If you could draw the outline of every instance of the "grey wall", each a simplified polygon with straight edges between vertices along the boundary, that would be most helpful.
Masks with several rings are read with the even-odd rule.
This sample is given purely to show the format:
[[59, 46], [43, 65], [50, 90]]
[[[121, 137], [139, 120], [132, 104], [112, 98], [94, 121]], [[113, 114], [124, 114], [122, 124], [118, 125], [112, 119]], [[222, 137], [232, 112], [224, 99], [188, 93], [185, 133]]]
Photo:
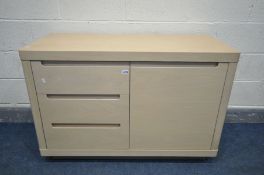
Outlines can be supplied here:
[[258, 0], [178, 0], [0, 0], [0, 106], [12, 107], [29, 106], [29, 102], [20, 61], [18, 57], [17, 49], [22, 46], [30, 42], [51, 32], [79, 32], [102, 33], [162, 33], [166, 34], [197, 33], [210, 34], [228, 43], [242, 52], [241, 58], [235, 80], [229, 107], [256, 108], [264, 108], [264, 0]]

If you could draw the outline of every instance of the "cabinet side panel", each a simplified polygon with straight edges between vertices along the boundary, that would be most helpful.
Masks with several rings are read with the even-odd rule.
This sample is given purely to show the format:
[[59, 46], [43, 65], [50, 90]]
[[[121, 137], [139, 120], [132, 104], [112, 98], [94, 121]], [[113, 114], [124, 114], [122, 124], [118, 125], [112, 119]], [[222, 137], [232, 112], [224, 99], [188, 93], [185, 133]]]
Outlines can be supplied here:
[[217, 119], [216, 123], [215, 130], [212, 142], [211, 148], [212, 150], [217, 149], [219, 144], [223, 127], [225, 119], [227, 108], [231, 91], [235, 74], [237, 63], [229, 63], [225, 81], [225, 83], [223, 91], [220, 105]]
[[35, 123], [35, 128], [37, 135], [39, 146], [40, 149], [45, 149], [47, 148], [44, 134], [42, 122], [39, 109], [38, 101], [36, 93], [36, 91], [34, 83], [30, 61], [22, 61], [23, 71], [24, 71], [25, 79], [27, 85], [27, 89], [29, 96], [30, 101], [33, 115], [34, 125]]

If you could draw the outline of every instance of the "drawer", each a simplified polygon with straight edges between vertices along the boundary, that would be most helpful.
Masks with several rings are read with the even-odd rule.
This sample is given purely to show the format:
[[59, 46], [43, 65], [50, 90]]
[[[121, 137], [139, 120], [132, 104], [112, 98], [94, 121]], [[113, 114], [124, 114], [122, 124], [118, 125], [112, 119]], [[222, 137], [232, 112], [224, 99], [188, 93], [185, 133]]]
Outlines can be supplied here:
[[129, 90], [129, 64], [125, 62], [96, 62], [62, 61], [33, 61], [31, 62], [37, 93], [48, 94], [128, 94]]
[[68, 95], [55, 95], [49, 96], [51, 95], [38, 94], [38, 98], [41, 108], [40, 108], [43, 120], [48, 123], [75, 123], [73, 122], [82, 123], [107, 123], [111, 122], [120, 123], [127, 125], [128, 120], [129, 104], [129, 95]]
[[41, 115], [48, 148], [57, 149], [123, 149], [128, 148], [129, 140], [129, 95], [54, 95], [38, 94]]
[[126, 127], [120, 127], [120, 125], [112, 123], [104, 124], [60, 124], [48, 127], [45, 131], [45, 136], [48, 149], [61, 150], [63, 149], [68, 150], [81, 150], [79, 149], [88, 150], [86, 149], [93, 150], [104, 150], [125, 149], [129, 149], [129, 136]]

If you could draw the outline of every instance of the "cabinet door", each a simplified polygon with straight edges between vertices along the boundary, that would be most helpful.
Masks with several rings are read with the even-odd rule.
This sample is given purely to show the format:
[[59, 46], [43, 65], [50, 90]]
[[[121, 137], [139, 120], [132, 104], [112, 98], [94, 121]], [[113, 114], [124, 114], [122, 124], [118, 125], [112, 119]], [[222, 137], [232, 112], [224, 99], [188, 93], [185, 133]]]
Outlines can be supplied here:
[[223, 88], [228, 65], [227, 63], [191, 63], [135, 63], [131, 65], [131, 97], [130, 133], [131, 139], [130, 143], [132, 149], [166, 149], [189, 150], [193, 149], [198, 150], [206, 150], [210, 149], [216, 120], [220, 103]]
[[33, 74], [35, 81], [40, 111], [48, 150], [49, 149], [128, 149], [129, 145], [129, 67], [128, 63], [92, 62], [53, 62], [43, 63], [36, 61], [32, 63]]

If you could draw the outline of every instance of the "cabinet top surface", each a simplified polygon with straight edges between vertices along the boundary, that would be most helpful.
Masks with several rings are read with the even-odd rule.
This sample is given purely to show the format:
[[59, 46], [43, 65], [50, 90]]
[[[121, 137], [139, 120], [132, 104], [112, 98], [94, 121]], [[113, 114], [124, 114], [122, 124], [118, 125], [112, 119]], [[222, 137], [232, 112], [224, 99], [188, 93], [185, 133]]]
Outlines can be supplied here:
[[220, 41], [210, 36], [206, 35], [142, 35], [138, 34], [130, 35], [122, 35], [92, 34], [63, 33], [59, 34], [51, 34], [36, 41], [31, 44], [24, 47], [19, 50], [24, 51], [102, 51], [137, 52], [212, 52], [216, 52], [237, 53], [238, 51], [232, 48]]
[[[217, 39], [207, 35], [158, 35], [154, 34], [150, 35], [136, 34], [124, 35], [94, 34], [68, 33], [59, 33], [57, 34], [51, 34], [36, 41], [20, 49], [19, 50], [20, 54], [25, 53], [29, 54], [39, 52], [45, 53], [64, 52], [71, 53], [75, 52], [96, 53], [158, 53], [187, 54], [203, 53], [204, 54], [239, 54], [239, 52]], [[20, 57], [26, 60], [30, 60], [30, 58], [26, 58]]]

